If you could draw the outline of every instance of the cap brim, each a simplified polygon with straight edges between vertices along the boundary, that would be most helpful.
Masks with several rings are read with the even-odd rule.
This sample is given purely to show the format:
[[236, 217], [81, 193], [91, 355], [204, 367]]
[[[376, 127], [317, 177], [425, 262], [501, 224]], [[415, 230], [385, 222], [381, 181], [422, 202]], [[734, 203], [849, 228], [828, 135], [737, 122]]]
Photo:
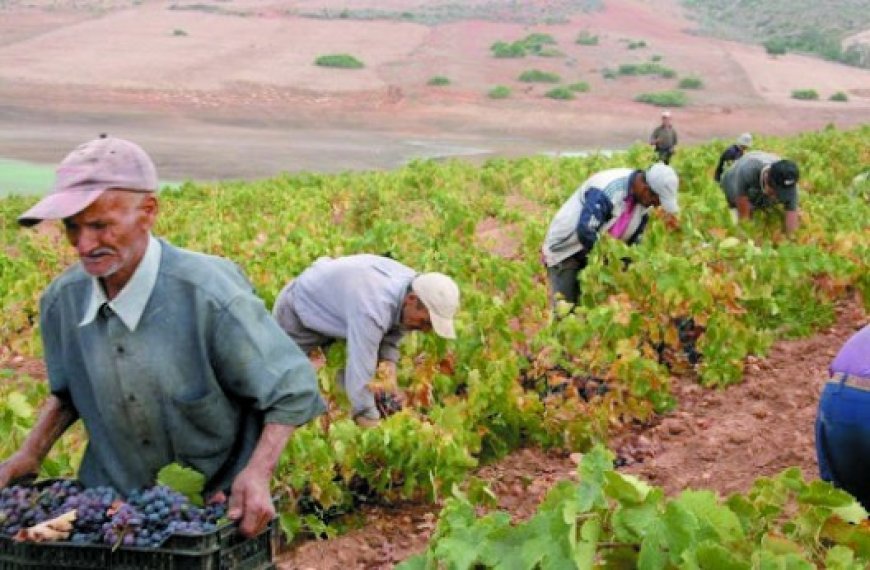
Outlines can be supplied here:
[[106, 189], [97, 189], [99, 190], [56, 192], [49, 194], [18, 218], [18, 223], [23, 226], [31, 226], [47, 219], [63, 219], [74, 215], [85, 209], [100, 197]]
[[669, 199], [665, 200], [660, 197], [660, 201], [662, 209], [666, 212], [670, 214], [675, 214], [679, 212], [679, 207], [676, 199], [674, 198]]
[[430, 322], [431, 320], [433, 330], [441, 337], [449, 339], [455, 339], [456, 337], [453, 320], [439, 316], [430, 311]]

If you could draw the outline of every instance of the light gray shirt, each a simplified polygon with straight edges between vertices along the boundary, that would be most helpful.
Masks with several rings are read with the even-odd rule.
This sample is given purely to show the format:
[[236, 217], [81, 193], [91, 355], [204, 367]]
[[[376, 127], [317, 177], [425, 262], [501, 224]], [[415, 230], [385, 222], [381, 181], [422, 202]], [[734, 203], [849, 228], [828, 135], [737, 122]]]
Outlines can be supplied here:
[[[293, 281], [290, 296], [294, 312], [306, 327], [326, 337], [347, 340], [347, 362], [344, 380], [345, 388], [352, 405], [354, 415], [369, 414], [375, 411], [374, 398], [367, 386], [375, 374], [379, 359], [397, 362], [399, 355], [398, 345], [404, 333], [400, 326], [402, 306], [416, 272], [403, 264], [388, 258], [366, 254], [334, 258], [320, 258]], [[276, 306], [285, 300], [279, 296]]]
[[798, 186], [787, 190], [774, 190], [775, 198], [770, 196], [764, 191], [763, 174], [773, 163], [781, 159], [776, 155], [760, 151], [753, 151], [743, 155], [731, 168], [724, 172], [720, 181], [720, 185], [726, 196], [730, 208], [737, 208], [737, 198], [744, 195], [749, 199], [752, 209], [759, 209], [770, 208], [780, 201], [784, 206], [786, 211], [796, 211], [798, 207]]

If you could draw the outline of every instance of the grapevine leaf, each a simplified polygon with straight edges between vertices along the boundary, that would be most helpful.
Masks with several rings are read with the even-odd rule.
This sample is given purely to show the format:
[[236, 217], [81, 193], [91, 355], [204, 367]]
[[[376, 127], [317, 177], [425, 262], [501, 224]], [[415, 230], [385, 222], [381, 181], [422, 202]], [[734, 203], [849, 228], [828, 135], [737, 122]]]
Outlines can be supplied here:
[[751, 564], [747, 561], [738, 559], [733, 552], [721, 544], [717, 544], [709, 541], [705, 541], [696, 548], [694, 553], [698, 566], [706, 570], [750, 570]]
[[157, 475], [157, 483], [168, 487], [188, 498], [195, 506], [203, 506], [203, 499], [202, 494], [205, 484], [205, 476], [197, 471], [191, 468], [184, 467], [176, 463], [172, 463], [162, 468]]
[[581, 512], [586, 512], [595, 507], [606, 507], [607, 504], [603, 489], [606, 473], [613, 470], [613, 456], [611, 452], [601, 445], [597, 445], [589, 452], [584, 455], [578, 470], [580, 478], [580, 484], [578, 488], [578, 505]]
[[636, 505], [643, 502], [649, 492], [651, 487], [636, 477], [628, 474], [624, 474], [613, 471], [604, 472], [605, 484], [605, 491], [607, 495], [621, 503], [632, 505]]
[[700, 523], [705, 536], [701, 538], [712, 537], [717, 537], [723, 542], [740, 542], [743, 538], [743, 533], [740, 521], [734, 513], [725, 506], [719, 505], [716, 495], [709, 491], [684, 491], [677, 500], [680, 505], [693, 514]]
[[583, 523], [580, 533], [580, 541], [575, 548], [574, 560], [576, 567], [582, 569], [593, 568], [595, 561], [597, 549], [597, 545], [601, 535], [602, 529], [601, 521], [596, 517], [587, 520]]
[[835, 507], [831, 509], [833, 513], [845, 521], [854, 524], [858, 524], [868, 519], [868, 512], [856, 499], [849, 505], [839, 507]]
[[829, 570], [858, 570], [864, 568], [864, 565], [856, 563], [854, 553], [849, 549], [841, 545], [837, 545], [830, 549], [827, 553], [825, 560], [825, 568]]
[[25, 396], [21, 392], [13, 391], [6, 396], [6, 400], [5, 407], [11, 411], [15, 416], [21, 419], [26, 420], [30, 419], [33, 415], [33, 407], [28, 402]]

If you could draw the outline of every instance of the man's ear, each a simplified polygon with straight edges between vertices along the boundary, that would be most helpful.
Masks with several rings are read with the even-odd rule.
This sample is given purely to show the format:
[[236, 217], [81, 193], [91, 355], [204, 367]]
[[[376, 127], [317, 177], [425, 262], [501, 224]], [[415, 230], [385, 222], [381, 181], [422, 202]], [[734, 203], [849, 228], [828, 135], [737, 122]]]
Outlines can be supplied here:
[[143, 221], [148, 229], [150, 230], [156, 222], [156, 218], [159, 212], [159, 203], [155, 193], [147, 193], [142, 199], [139, 205], [139, 209], [142, 216]]

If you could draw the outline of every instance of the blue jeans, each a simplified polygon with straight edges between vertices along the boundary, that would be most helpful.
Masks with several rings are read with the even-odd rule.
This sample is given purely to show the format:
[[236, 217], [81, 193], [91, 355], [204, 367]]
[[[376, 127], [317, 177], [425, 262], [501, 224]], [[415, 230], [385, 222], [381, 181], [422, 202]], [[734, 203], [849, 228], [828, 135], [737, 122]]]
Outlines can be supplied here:
[[828, 481], [856, 497], [864, 507], [870, 509], [870, 390], [845, 385], [841, 382], [829, 382], [825, 387], [820, 399], [816, 424], [816, 448], [821, 480]]

